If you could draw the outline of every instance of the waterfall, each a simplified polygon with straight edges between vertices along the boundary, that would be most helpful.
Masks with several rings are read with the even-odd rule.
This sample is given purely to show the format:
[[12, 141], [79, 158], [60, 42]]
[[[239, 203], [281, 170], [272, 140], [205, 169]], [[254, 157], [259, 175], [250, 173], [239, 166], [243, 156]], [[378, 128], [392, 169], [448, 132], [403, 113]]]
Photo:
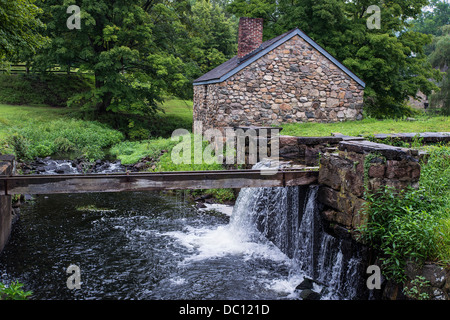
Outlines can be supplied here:
[[[297, 263], [301, 270], [305, 272], [310, 277], [314, 277], [314, 241], [316, 222], [316, 202], [318, 186], [311, 186], [307, 196], [307, 200], [303, 211], [303, 215], [297, 233], [298, 237], [297, 246], [295, 249], [295, 258]], [[297, 212], [299, 208], [295, 208]]]
[[241, 190], [230, 220], [230, 225], [236, 233], [250, 240], [255, 240], [262, 236], [274, 244], [292, 260], [292, 267], [291, 274], [296, 275], [301, 274], [323, 285], [322, 299], [358, 299], [361, 294], [361, 283], [364, 283], [362, 266], [363, 260], [357, 246], [347, 239], [342, 239], [327, 232], [325, 223], [320, 215], [319, 205], [317, 201], [318, 185], [312, 185], [308, 187], [304, 186], [268, 188], [245, 188]]

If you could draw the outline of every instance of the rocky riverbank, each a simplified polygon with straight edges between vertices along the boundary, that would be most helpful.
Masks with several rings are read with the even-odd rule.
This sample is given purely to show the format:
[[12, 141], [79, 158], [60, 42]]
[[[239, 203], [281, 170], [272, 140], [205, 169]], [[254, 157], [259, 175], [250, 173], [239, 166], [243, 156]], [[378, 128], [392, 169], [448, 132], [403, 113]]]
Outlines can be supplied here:
[[34, 160], [17, 163], [17, 169], [18, 173], [26, 175], [29, 174], [77, 174], [100, 173], [131, 172], [136, 172], [143, 171], [149, 168], [155, 169], [156, 167], [155, 163], [150, 161], [150, 159], [144, 159], [132, 165], [123, 165], [120, 160], [112, 161], [99, 159], [93, 162], [90, 162], [83, 159], [65, 160], [57, 160], [50, 157], [44, 158], [35, 158]]

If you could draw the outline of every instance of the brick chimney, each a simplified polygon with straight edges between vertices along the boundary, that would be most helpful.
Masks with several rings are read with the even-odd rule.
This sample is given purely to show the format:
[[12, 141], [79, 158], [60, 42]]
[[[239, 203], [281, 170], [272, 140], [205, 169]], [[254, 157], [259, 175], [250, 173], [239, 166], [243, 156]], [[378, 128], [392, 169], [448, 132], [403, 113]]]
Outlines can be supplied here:
[[263, 18], [255, 18], [241, 17], [239, 23], [238, 48], [238, 58], [242, 58], [256, 49], [262, 44], [263, 30]]

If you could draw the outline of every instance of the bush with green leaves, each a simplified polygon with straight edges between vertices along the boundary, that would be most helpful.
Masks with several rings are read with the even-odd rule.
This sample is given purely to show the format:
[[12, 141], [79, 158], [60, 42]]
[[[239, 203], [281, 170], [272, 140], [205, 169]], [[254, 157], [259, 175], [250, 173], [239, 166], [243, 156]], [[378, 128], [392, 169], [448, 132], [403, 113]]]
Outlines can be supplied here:
[[370, 203], [368, 207], [369, 221], [363, 229], [365, 240], [381, 252], [382, 269], [386, 277], [397, 282], [403, 282], [405, 278], [404, 270], [407, 260], [422, 262], [429, 257], [434, 255], [437, 250], [435, 235], [440, 222], [440, 218], [432, 214], [437, 210], [437, 204], [427, 197], [422, 190], [407, 189], [401, 192], [397, 192], [391, 188], [386, 187], [373, 194], [369, 194], [366, 200]]
[[74, 157], [83, 157], [91, 161], [105, 157], [107, 149], [123, 140], [124, 138], [123, 134], [100, 123], [96, 122], [71, 119], [59, 119], [47, 122], [28, 121], [26, 126], [20, 127], [14, 127], [10, 129], [11, 133], [8, 139], [19, 159], [32, 159], [36, 157], [42, 157], [63, 154], [72, 153]]
[[111, 154], [121, 161], [122, 164], [132, 164], [136, 163], [141, 159], [147, 157], [153, 158], [157, 159], [163, 150], [169, 151], [178, 143], [170, 139], [158, 138], [157, 139], [138, 141], [124, 141], [117, 144], [112, 147], [110, 151]]
[[380, 252], [383, 272], [387, 278], [399, 283], [404, 282], [406, 278], [404, 270], [407, 261], [414, 261], [420, 264], [426, 261], [434, 261], [443, 265], [450, 265], [450, 146], [435, 146], [428, 149], [429, 155], [426, 162], [422, 163], [420, 185], [419, 189], [409, 188], [401, 191], [397, 191], [389, 187], [380, 188], [376, 193], [367, 194], [367, 204], [365, 210], [369, 217], [368, 223], [361, 229], [365, 241]]
[[14, 281], [16, 282], [13, 282], [8, 286], [0, 282], [0, 300], [24, 300], [28, 299], [28, 297], [32, 295], [32, 291], [25, 291], [21, 288], [24, 286], [23, 284], [18, 282], [19, 281]]
[[426, 300], [430, 298], [429, 294], [425, 292], [424, 293], [424, 289], [430, 286], [430, 282], [427, 280], [422, 276], [416, 276], [411, 282], [411, 283], [410, 287], [406, 287], [402, 290], [407, 296], [413, 299], [420, 300]]

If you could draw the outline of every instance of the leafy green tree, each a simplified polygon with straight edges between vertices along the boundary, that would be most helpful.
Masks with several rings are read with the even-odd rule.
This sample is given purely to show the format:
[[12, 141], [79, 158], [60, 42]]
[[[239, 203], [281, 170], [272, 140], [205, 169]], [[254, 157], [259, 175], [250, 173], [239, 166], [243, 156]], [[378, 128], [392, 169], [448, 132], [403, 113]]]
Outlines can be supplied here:
[[[84, 110], [96, 118], [111, 119], [114, 125], [123, 129], [130, 128], [146, 132], [136, 127], [137, 122], [146, 122], [147, 128], [163, 97], [172, 95], [186, 99], [192, 98], [192, 80], [227, 60], [236, 53], [237, 19], [225, 15], [222, 6], [203, 0], [192, 1], [188, 0], [175, 1], [163, 0], [137, 0], [132, 2], [124, 0], [69, 0], [62, 2], [58, 0], [38, 0], [37, 4], [42, 8], [41, 18], [47, 25], [46, 35], [52, 40], [36, 54], [23, 50], [18, 57], [24, 61], [32, 60], [34, 72], [44, 72], [56, 68], [66, 71], [74, 70], [92, 77], [96, 87], [91, 91], [75, 95], [68, 101], [68, 105], [81, 105]], [[81, 29], [69, 29], [66, 23], [71, 14], [67, 12], [68, 5], [77, 4], [81, 11]]]
[[185, 36], [180, 38], [177, 45], [178, 50], [185, 61], [194, 61], [198, 67], [198, 76], [225, 62], [236, 54], [237, 48], [237, 29], [238, 21], [234, 18], [227, 18], [223, 9], [217, 4], [213, 4], [209, 1], [205, 0], [198, 0], [193, 4], [188, 20], [185, 25]]
[[442, 81], [438, 83], [440, 90], [430, 96], [430, 108], [441, 107], [442, 114], [450, 115], [450, 73], [447, 69], [450, 64], [450, 3], [447, 1], [431, 0], [427, 10], [423, 10], [422, 14], [413, 23], [413, 30], [424, 33], [433, 35], [433, 42], [425, 47], [425, 52], [428, 56], [430, 62], [434, 68], [446, 71], [443, 75]]
[[[77, 103], [82, 104], [85, 110], [91, 110], [98, 115], [109, 113], [149, 116], [155, 113], [158, 104], [164, 95], [175, 92], [188, 81], [184, 75], [183, 61], [166, 50], [170, 43], [169, 39], [165, 39], [165, 35], [178, 27], [177, 13], [169, 1], [151, 1], [139, 0], [131, 2], [123, 0], [112, 1], [100, 0], [64, 1], [49, 0], [39, 2], [44, 11], [42, 19], [47, 23], [49, 37], [53, 40], [35, 59], [37, 69], [45, 70], [55, 66], [71, 66], [79, 68], [80, 72], [93, 73], [95, 88], [89, 92], [77, 95], [70, 100], [71, 104]], [[70, 16], [67, 12], [67, 6], [77, 4], [81, 10], [81, 28], [69, 30], [66, 23]]]
[[37, 17], [41, 10], [34, 4], [34, 0], [9, 0], [7, 1], [0, 1], [0, 59], [2, 59], [13, 54], [20, 48], [33, 51], [44, 43], [45, 39], [40, 33], [41, 29], [45, 26]]
[[440, 36], [434, 37], [432, 45], [433, 49], [432, 53], [430, 54], [429, 59], [432, 65], [437, 68], [443, 69], [450, 65], [450, 24], [439, 28], [443, 34]]
[[442, 31], [441, 27], [450, 24], [450, 4], [448, 0], [429, 0], [430, 3], [427, 9], [422, 12], [412, 23], [414, 26], [414, 31], [433, 35], [438, 36], [442, 35]]
[[450, 25], [447, 25], [440, 28], [441, 32], [441, 36], [434, 37], [432, 46], [434, 51], [429, 55], [429, 59], [433, 67], [446, 71], [440, 84], [440, 90], [433, 94], [430, 99], [431, 107], [441, 107], [441, 112], [446, 115], [450, 115], [450, 72], [448, 69], [450, 65]]
[[[439, 78], [439, 73], [431, 67], [424, 52], [424, 45], [431, 43], [431, 36], [409, 30], [410, 24], [409, 19], [413, 19], [419, 15], [423, 6], [427, 4], [427, 0], [403, 0], [381, 1], [364, 0], [360, 1], [328, 0], [280, 0], [276, 2], [265, 0], [234, 0], [227, 9], [239, 16], [264, 17], [264, 39], [271, 38], [297, 26], [366, 82], [365, 103], [367, 114], [377, 117], [400, 117], [408, 114], [409, 110], [404, 103], [409, 96], [415, 96], [418, 91], [429, 94], [438, 87], [428, 79]], [[381, 20], [379, 29], [368, 29], [366, 22], [370, 15], [366, 11], [370, 5], [376, 5], [380, 8]]]

